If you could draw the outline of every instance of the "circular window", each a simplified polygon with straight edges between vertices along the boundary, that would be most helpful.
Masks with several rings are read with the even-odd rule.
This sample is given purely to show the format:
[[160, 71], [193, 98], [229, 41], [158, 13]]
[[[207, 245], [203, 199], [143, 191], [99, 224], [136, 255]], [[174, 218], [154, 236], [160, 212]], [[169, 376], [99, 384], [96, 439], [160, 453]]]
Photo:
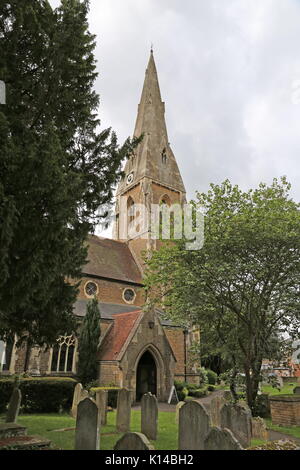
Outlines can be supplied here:
[[98, 294], [98, 285], [94, 282], [89, 281], [89, 282], [86, 283], [85, 288], [85, 292], [86, 296], [91, 297], [93, 297]]
[[123, 293], [123, 297], [126, 302], [129, 303], [133, 303], [135, 299], [136, 295], [134, 290], [132, 289], [125, 289]]

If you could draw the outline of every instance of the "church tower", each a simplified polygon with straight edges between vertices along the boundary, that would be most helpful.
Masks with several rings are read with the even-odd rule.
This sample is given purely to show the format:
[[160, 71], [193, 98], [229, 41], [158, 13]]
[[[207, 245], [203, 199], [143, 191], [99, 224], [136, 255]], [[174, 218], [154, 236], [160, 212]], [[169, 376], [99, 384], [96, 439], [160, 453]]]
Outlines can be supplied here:
[[[151, 49], [149, 62], [147, 68], [133, 136], [143, 138], [126, 163], [124, 171], [125, 175], [118, 186], [116, 197], [116, 221], [113, 238], [127, 242], [138, 264], [142, 267], [142, 252], [146, 250], [152, 250], [157, 248], [157, 241], [152, 239], [150, 231], [151, 205], [164, 203], [170, 206], [176, 203], [185, 204], [185, 189], [176, 160], [169, 143], [165, 118], [165, 105], [162, 101], [154, 57]], [[130, 209], [137, 205], [142, 205], [147, 208], [146, 215], [137, 207], [136, 211]], [[129, 223], [135, 223], [136, 218], [135, 230], [131, 234], [128, 228]]]

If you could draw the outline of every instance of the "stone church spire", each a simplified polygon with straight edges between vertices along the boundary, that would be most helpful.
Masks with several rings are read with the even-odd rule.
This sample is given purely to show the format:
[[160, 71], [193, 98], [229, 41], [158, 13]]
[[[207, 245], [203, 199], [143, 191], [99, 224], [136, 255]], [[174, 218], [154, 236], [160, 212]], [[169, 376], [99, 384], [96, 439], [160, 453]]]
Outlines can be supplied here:
[[[113, 235], [116, 240], [125, 241], [128, 245], [138, 265], [143, 269], [143, 252], [151, 250], [158, 249], [160, 241], [153, 239], [150, 228], [153, 205], [159, 206], [162, 202], [168, 205], [185, 204], [185, 188], [173, 153], [169, 143], [165, 118], [165, 106], [162, 101], [154, 57], [152, 49], [151, 52], [145, 78], [134, 131], [134, 136], [138, 137], [143, 136], [142, 140], [126, 163], [124, 171], [125, 175], [118, 186], [116, 197], [116, 218]], [[143, 212], [139, 209], [138, 205], [147, 209]], [[134, 227], [133, 231], [129, 230], [129, 226]]]
[[143, 178], [148, 178], [157, 183], [164, 185], [180, 192], [185, 193], [184, 185], [173, 153], [170, 147], [165, 119], [165, 105], [162, 101], [156, 67], [152, 49], [147, 68], [135, 126], [134, 136], [138, 137], [143, 135], [143, 139], [131, 157], [127, 162], [125, 168], [125, 177], [121, 182], [118, 189], [117, 194], [127, 191], [128, 187], [137, 183]]

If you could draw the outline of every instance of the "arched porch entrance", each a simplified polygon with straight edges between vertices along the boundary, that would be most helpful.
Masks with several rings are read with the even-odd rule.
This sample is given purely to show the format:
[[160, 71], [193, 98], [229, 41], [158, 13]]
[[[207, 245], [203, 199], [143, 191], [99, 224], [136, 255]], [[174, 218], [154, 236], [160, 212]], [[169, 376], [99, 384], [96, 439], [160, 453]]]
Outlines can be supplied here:
[[156, 363], [151, 352], [148, 350], [143, 353], [140, 359], [137, 367], [136, 378], [136, 400], [140, 401], [142, 397], [145, 393], [151, 392], [152, 394], [157, 396], [157, 368]]

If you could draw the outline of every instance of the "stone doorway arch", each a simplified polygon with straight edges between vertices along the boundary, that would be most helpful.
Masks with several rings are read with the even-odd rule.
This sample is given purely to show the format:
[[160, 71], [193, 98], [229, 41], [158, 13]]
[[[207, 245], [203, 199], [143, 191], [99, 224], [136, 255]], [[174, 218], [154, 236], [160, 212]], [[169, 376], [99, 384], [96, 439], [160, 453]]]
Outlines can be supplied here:
[[151, 392], [152, 394], [157, 396], [157, 368], [155, 360], [153, 356], [149, 350], [146, 350], [139, 359], [136, 370], [136, 401], [140, 401], [142, 397], [145, 393]]

